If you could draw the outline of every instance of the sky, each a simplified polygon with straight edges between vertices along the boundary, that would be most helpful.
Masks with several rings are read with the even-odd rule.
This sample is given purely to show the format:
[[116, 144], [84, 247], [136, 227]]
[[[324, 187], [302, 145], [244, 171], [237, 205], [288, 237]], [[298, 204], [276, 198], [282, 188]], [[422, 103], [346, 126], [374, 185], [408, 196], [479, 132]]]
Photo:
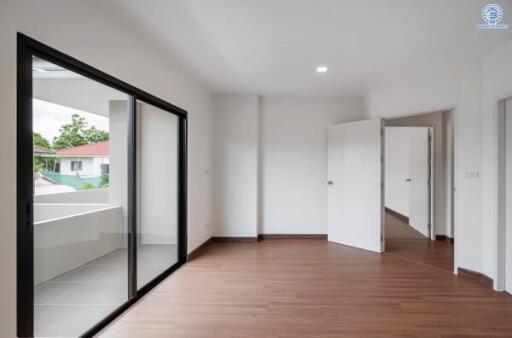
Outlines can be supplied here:
[[76, 113], [85, 118], [88, 124], [88, 127], [94, 126], [98, 129], [102, 130], [109, 131], [109, 119], [105, 117], [60, 105], [37, 99], [33, 99], [33, 131], [39, 133], [51, 143], [54, 137], [59, 135], [59, 128], [63, 125], [71, 122], [71, 115]]

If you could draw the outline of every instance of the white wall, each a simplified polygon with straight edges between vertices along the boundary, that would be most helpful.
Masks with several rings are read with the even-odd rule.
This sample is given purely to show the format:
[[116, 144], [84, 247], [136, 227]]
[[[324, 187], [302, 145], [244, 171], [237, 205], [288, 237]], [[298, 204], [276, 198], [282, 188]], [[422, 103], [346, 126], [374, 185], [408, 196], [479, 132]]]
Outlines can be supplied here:
[[482, 206], [483, 210], [482, 229], [482, 249], [483, 263], [482, 272], [494, 279], [495, 283], [499, 279], [498, 272], [498, 199], [497, 155], [498, 151], [498, 118], [497, 101], [512, 96], [512, 41], [487, 55], [483, 60], [482, 73], [483, 81], [481, 119], [483, 127], [483, 187]]
[[211, 169], [211, 101], [210, 94], [182, 71], [180, 66], [171, 58], [163, 54], [135, 31], [129, 22], [121, 22], [117, 17], [102, 9], [100, 1], [92, 3], [75, 0], [49, 0], [44, 2], [33, 0], [2, 0], [0, 4], [0, 112], [0, 144], [3, 160], [0, 164], [0, 211], [2, 218], [0, 229], [1, 244], [0, 249], [0, 301], [3, 305], [0, 311], [0, 337], [15, 337], [16, 325], [16, 206], [16, 104], [16, 32], [20, 31], [84, 62], [185, 109], [189, 112], [188, 191], [189, 195], [188, 234], [188, 250], [192, 250], [211, 236], [211, 182], [209, 174]]
[[262, 104], [261, 176], [260, 191], [262, 200], [261, 207], [261, 234], [327, 234], [327, 127], [332, 124], [363, 119], [364, 104], [362, 99], [322, 97], [315, 98], [301, 97], [263, 97]]
[[414, 74], [408, 73], [403, 73], [399, 76], [374, 85], [368, 93], [366, 104], [368, 117], [389, 117], [408, 116], [428, 112], [454, 109], [455, 141], [455, 213], [455, 269], [459, 266], [476, 271], [483, 271], [482, 242], [483, 227], [482, 222], [482, 199], [481, 195], [482, 187], [480, 178], [475, 173], [480, 174], [482, 166], [481, 127], [482, 120], [480, 111], [481, 97], [481, 65], [480, 60], [465, 60], [447, 67], [417, 70]]
[[332, 124], [362, 119], [363, 113], [363, 100], [358, 98], [258, 97], [254, 95], [214, 95], [214, 106], [214, 205], [215, 235], [231, 237], [253, 237], [259, 234], [325, 234], [327, 230], [327, 127]]
[[[60, 173], [63, 175], [72, 175], [89, 176], [96, 177], [101, 176], [101, 164], [108, 164], [109, 162], [108, 157], [66, 157], [60, 159]], [[82, 170], [77, 170], [75, 171], [71, 170], [71, 161], [82, 161]]]
[[214, 235], [232, 237], [255, 237], [257, 233], [257, 191], [258, 141], [258, 97], [254, 95], [215, 95], [213, 99], [214, 115], [214, 144], [213, 205]]
[[405, 216], [409, 217], [409, 184], [405, 180], [410, 177], [410, 139], [413, 128], [403, 127], [385, 127], [385, 206]]

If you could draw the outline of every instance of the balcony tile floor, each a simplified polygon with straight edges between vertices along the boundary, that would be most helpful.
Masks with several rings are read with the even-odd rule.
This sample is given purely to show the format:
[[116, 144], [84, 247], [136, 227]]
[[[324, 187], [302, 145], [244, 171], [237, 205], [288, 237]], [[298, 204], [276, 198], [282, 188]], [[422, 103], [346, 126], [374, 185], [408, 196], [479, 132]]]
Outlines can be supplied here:
[[[54, 278], [35, 287], [34, 294], [35, 310], [35, 332], [37, 337], [76, 337], [83, 333], [127, 300], [127, 249], [119, 249], [68, 272]], [[138, 249], [138, 285], [144, 285], [177, 261], [177, 249], [175, 245], [140, 245]]]

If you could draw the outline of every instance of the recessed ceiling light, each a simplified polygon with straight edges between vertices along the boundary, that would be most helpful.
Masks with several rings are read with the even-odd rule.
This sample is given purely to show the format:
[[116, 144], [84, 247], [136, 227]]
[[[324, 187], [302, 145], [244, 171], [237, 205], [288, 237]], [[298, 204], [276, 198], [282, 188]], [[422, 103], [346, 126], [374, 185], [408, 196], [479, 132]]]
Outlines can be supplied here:
[[318, 66], [316, 69], [317, 73], [326, 73], [328, 69], [328, 67], [326, 66]]

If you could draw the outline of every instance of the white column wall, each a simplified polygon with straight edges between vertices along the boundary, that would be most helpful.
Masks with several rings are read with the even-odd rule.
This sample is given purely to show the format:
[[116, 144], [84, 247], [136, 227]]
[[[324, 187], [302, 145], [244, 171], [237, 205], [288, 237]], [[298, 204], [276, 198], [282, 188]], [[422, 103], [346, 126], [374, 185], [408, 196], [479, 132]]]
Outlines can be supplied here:
[[[122, 221], [119, 231], [120, 234], [127, 234], [128, 230], [128, 137], [128, 104], [126, 100], [109, 101], [109, 194], [109, 204], [115, 206], [120, 206], [122, 209]], [[124, 246], [127, 242], [125, 236], [122, 236]]]
[[257, 182], [258, 174], [257, 170], [258, 164], [258, 97], [254, 95], [215, 95], [213, 100], [214, 114], [214, 143], [213, 206], [214, 236], [229, 237], [255, 237], [257, 233], [257, 203], [258, 187]]

